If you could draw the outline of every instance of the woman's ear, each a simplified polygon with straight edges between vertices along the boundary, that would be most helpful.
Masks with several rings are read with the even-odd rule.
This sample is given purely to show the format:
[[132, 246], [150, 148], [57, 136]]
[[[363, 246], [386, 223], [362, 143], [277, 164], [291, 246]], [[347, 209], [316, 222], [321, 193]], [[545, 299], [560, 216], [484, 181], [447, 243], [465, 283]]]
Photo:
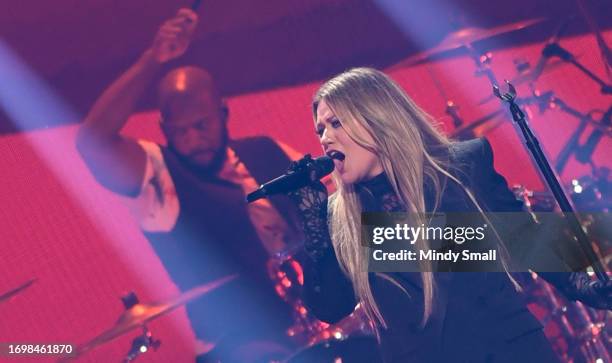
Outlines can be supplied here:
[[229, 109], [227, 103], [225, 99], [224, 98], [221, 102], [221, 115], [224, 123], [227, 123], [229, 116]]

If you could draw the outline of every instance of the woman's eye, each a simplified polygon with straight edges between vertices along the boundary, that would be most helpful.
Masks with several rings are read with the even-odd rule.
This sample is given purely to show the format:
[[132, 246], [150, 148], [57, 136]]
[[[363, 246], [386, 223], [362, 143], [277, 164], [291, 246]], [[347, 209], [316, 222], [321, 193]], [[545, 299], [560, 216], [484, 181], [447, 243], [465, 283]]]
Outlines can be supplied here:
[[331, 126], [334, 128], [338, 128], [342, 126], [341, 122], [339, 120], [335, 119], [331, 121]]
[[315, 130], [315, 133], [320, 137], [322, 137], [324, 130], [324, 128], [319, 128]]

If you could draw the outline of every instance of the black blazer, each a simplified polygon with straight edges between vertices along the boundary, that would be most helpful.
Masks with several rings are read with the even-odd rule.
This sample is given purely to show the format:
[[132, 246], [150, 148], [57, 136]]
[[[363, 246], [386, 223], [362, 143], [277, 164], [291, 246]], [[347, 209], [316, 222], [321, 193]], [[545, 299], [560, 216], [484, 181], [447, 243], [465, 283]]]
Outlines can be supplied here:
[[[380, 347], [385, 362], [557, 362], [556, 357], [542, 331], [542, 326], [528, 310], [523, 300], [505, 273], [495, 272], [470, 273], [466, 272], [444, 273], [434, 273], [437, 287], [432, 316], [424, 328], [420, 326], [423, 313], [423, 297], [419, 273], [370, 273], [370, 279], [373, 293], [388, 327], [380, 330]], [[450, 163], [456, 170], [451, 172], [473, 191], [480, 204], [490, 211], [502, 212], [523, 211], [523, 206], [509, 189], [504, 178], [494, 170], [492, 149], [486, 138], [454, 143], [449, 152]], [[304, 299], [314, 314], [322, 320], [333, 323], [351, 313], [356, 303], [351, 284], [341, 271], [334, 254], [330, 253], [317, 262], [306, 266], [305, 271]], [[456, 211], [476, 211], [475, 207], [457, 184], [449, 182], [444, 190], [438, 210], [443, 212]], [[431, 198], [427, 198], [428, 209], [432, 207]]]

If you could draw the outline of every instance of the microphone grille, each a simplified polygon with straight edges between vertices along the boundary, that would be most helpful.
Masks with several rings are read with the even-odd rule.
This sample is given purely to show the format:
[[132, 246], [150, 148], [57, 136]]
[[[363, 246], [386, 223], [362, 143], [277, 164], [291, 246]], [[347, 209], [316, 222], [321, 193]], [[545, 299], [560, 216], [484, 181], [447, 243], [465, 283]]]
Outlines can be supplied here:
[[321, 178], [329, 174], [334, 170], [334, 166], [333, 159], [328, 156], [324, 155], [315, 159], [316, 170], [317, 178]]

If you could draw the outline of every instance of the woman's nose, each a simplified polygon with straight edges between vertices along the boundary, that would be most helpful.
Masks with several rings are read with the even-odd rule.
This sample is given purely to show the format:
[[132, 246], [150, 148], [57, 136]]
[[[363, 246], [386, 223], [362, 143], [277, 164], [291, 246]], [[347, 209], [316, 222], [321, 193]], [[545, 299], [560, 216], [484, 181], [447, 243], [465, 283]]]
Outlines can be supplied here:
[[333, 142], [333, 136], [331, 132], [327, 129], [325, 129], [321, 137], [320, 141], [321, 145], [325, 147], [331, 145]]

